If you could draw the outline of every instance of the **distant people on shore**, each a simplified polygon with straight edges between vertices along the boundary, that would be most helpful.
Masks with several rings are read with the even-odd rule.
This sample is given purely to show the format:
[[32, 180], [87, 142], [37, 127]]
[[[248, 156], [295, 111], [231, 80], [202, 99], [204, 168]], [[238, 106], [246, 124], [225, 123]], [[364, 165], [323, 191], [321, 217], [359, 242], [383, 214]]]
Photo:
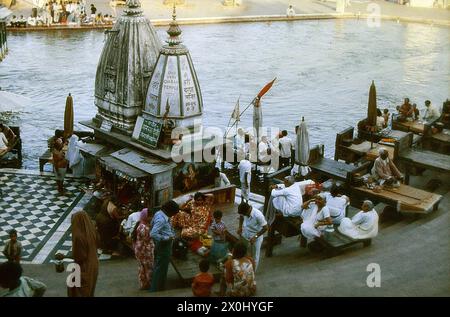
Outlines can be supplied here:
[[291, 18], [295, 16], [296, 14], [294, 9], [292, 5], [289, 5], [289, 6], [286, 11], [286, 14], [288, 18]]
[[31, 27], [61, 25], [109, 25], [113, 24], [115, 20], [111, 14], [107, 14], [103, 15], [101, 12], [97, 12], [97, 9], [94, 4], [91, 4], [89, 12], [86, 12], [86, 0], [81, 0], [77, 1], [71, 0], [50, 0], [46, 2], [38, 9], [37, 14], [34, 11], [28, 18], [12, 16], [8, 23], [8, 26], [15, 27]]

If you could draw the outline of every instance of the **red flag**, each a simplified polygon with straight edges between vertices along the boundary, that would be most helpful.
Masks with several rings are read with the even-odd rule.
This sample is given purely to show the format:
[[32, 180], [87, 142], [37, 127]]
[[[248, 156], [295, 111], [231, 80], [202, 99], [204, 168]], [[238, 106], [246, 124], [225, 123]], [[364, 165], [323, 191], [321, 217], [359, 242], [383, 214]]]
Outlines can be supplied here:
[[258, 99], [262, 98], [262, 96], [268, 92], [277, 78], [274, 78], [273, 80], [264, 86], [258, 94], [257, 97]]

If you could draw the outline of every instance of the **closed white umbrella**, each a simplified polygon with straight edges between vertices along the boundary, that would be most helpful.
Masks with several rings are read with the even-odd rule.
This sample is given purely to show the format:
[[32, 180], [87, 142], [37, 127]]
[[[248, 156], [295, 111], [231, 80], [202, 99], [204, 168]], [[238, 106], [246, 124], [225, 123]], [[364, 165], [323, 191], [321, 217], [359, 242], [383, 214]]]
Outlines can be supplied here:
[[304, 120], [304, 117], [302, 117], [302, 120], [296, 132], [297, 137], [295, 147], [295, 159], [296, 163], [300, 167], [298, 171], [302, 176], [306, 176], [311, 170], [308, 166], [309, 158], [310, 147], [309, 142], [309, 136], [306, 123]]
[[28, 107], [31, 105], [31, 99], [28, 98], [20, 95], [5, 91], [0, 90], [0, 112], [19, 112]]

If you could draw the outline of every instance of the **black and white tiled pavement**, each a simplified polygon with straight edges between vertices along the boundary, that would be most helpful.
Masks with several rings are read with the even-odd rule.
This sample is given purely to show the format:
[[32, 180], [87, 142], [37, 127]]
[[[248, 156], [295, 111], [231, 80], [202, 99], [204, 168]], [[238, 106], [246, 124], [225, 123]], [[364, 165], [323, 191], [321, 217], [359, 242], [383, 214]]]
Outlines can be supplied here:
[[[0, 199], [0, 251], [3, 251], [4, 244], [9, 239], [8, 232], [12, 229], [17, 230], [19, 240], [23, 245], [22, 263], [34, 263], [38, 264], [48, 262], [57, 251], [68, 255], [71, 248], [70, 235], [69, 231], [71, 215], [84, 195], [80, 190], [81, 183], [77, 180], [72, 178], [66, 178], [65, 185], [67, 196], [59, 196], [57, 192], [54, 179], [51, 173], [35, 173], [28, 171], [0, 170], [0, 188], [2, 192]], [[0, 262], [6, 259], [0, 253]]]

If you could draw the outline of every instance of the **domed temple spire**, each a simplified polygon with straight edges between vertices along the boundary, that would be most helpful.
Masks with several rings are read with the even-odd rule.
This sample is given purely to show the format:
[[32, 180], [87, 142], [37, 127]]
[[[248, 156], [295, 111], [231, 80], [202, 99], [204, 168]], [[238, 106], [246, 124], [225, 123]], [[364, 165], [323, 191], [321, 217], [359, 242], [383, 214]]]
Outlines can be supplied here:
[[[203, 103], [200, 86], [188, 48], [182, 44], [180, 36], [182, 32], [176, 19], [176, 7], [174, 4], [172, 18], [173, 18], [167, 31], [169, 37], [166, 41], [167, 44], [162, 47], [153, 73], [147, 91], [143, 116], [152, 118], [157, 120], [172, 121], [176, 127], [184, 127], [195, 130], [200, 126], [196, 123], [202, 118]], [[168, 109], [167, 104], [171, 105]]]
[[98, 109], [95, 119], [97, 124], [106, 121], [110, 123], [125, 134], [131, 134], [135, 126], [136, 120], [144, 108], [146, 93], [162, 44], [152, 24], [144, 14], [139, 0], [127, 0], [123, 14], [118, 18], [111, 31], [107, 31], [108, 35], [97, 68], [95, 88], [95, 104]]
[[141, 5], [140, 0], [127, 0], [126, 3], [126, 8], [124, 9], [124, 13], [129, 16], [136, 15], [142, 15], [143, 11], [141, 7]]
[[176, 2], [174, 1], [173, 11], [172, 16], [172, 20], [167, 31], [169, 37], [166, 41], [169, 45], [170, 46], [174, 46], [178, 45], [182, 43], [180, 36], [182, 32], [176, 20]]

